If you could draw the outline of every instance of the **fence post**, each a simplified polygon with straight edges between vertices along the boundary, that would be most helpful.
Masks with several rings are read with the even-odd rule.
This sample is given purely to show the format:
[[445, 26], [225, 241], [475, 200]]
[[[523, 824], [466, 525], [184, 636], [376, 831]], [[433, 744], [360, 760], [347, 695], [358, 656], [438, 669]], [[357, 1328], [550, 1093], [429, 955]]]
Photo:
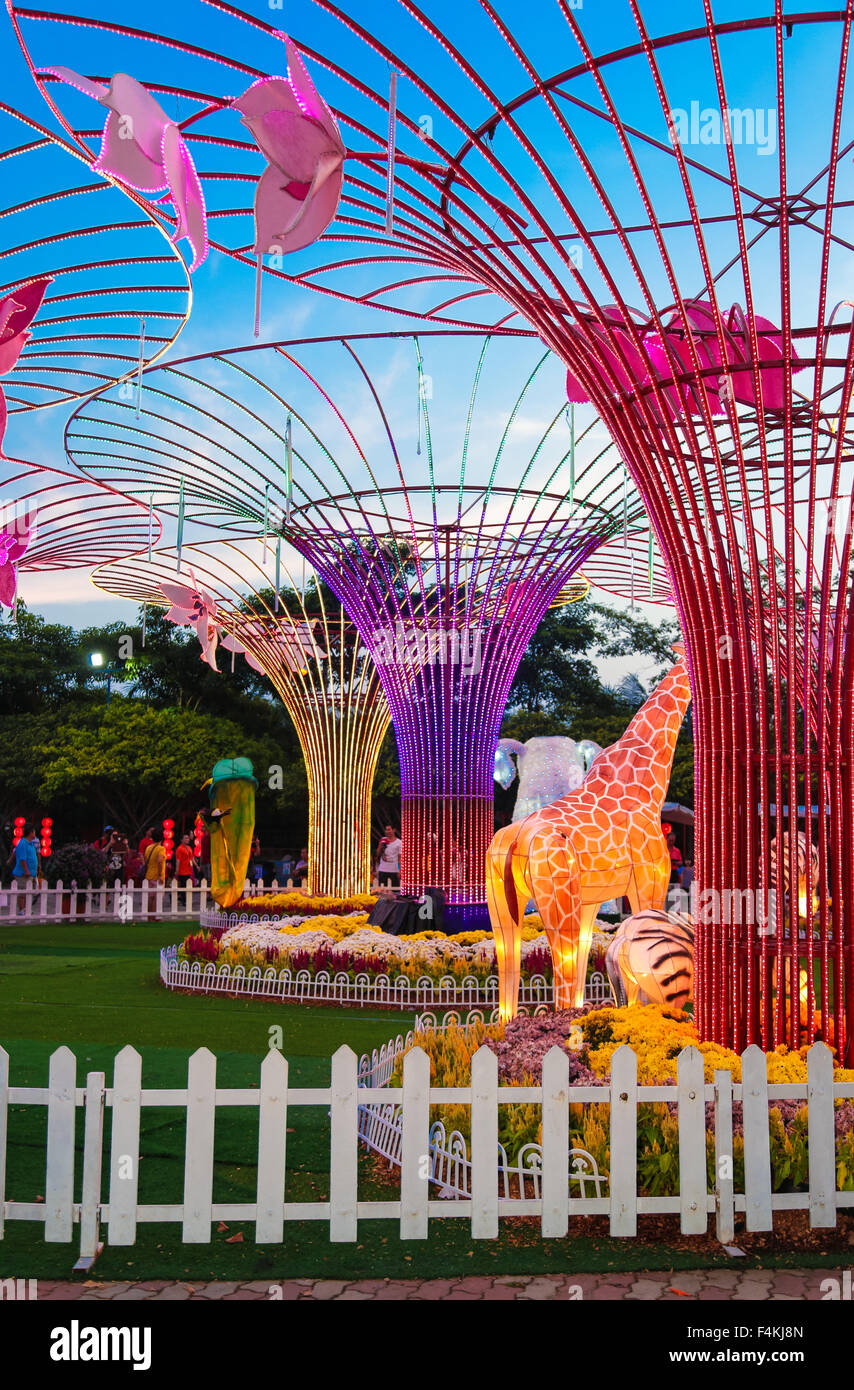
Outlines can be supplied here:
[[417, 1046], [407, 1053], [403, 1061], [400, 1238], [426, 1240], [428, 1233], [428, 1210], [430, 1167], [429, 1136], [429, 1105], [430, 1061], [426, 1053]]
[[149, 914], [149, 903], [150, 885], [149, 881], [143, 877], [141, 881], [140, 918], [146, 920]]
[[498, 1142], [497, 1055], [483, 1044], [473, 1056], [471, 1068], [471, 1198], [472, 1204], [471, 1227], [473, 1239], [495, 1239], [498, 1235]]
[[542, 1075], [542, 1221], [541, 1231], [543, 1237], [565, 1237], [568, 1231], [569, 1191], [568, 1159], [569, 1139], [569, 1059], [565, 1051], [554, 1045], [543, 1058]]
[[84, 1135], [80, 1216], [80, 1256], [75, 1266], [76, 1269], [88, 1269], [98, 1253], [99, 1214], [101, 1193], [103, 1128], [105, 1092], [105, 1073], [92, 1072], [87, 1075], [85, 1092]]
[[75, 1144], [76, 1058], [68, 1047], [62, 1046], [51, 1055], [49, 1066], [49, 1093], [47, 1127], [47, 1155], [45, 1201], [45, 1242], [66, 1243], [72, 1239]]
[[614, 1053], [611, 1060], [610, 1105], [610, 1235], [618, 1237], [636, 1236], [637, 1232], [637, 1057], [629, 1045], [623, 1044]]
[[357, 1241], [358, 1141], [357, 1056], [348, 1046], [342, 1044], [333, 1055], [331, 1066], [331, 1085], [332, 1095], [331, 1118], [330, 1207], [330, 1241], [337, 1243]]
[[696, 1047], [689, 1046], [680, 1053], [677, 1063], [679, 1166], [680, 1228], [683, 1234], [705, 1234], [707, 1227], [707, 1179], [704, 1064], [702, 1055]]
[[823, 1042], [815, 1042], [807, 1053], [808, 1075], [808, 1138], [810, 1227], [835, 1227], [837, 1223], [835, 1137], [833, 1081], [833, 1053]]
[[751, 1231], [772, 1230], [770, 1141], [767, 1084], [767, 1067], [765, 1053], [755, 1044], [747, 1048], [742, 1055], [742, 1096], [744, 1141], [746, 1230]]
[[185, 1172], [183, 1203], [184, 1212], [182, 1238], [184, 1243], [209, 1243], [211, 1238], [211, 1218], [215, 1123], [216, 1057], [206, 1048], [200, 1048], [189, 1058], [188, 1070]]
[[4, 1235], [6, 1155], [7, 1151], [8, 1119], [9, 1061], [8, 1053], [0, 1046], [0, 1241]]
[[734, 1214], [734, 1172], [732, 1107], [733, 1095], [732, 1073], [724, 1070], [715, 1070], [715, 1184], [716, 1206], [716, 1237], [721, 1244], [731, 1244], [735, 1235]]
[[141, 1096], [141, 1055], [133, 1048], [127, 1045], [115, 1056], [112, 1103], [108, 1238], [109, 1245], [122, 1246], [134, 1244], [136, 1240]]
[[288, 1089], [288, 1064], [281, 1052], [274, 1049], [268, 1051], [261, 1065], [259, 1113], [258, 1164], [256, 1200], [256, 1244], [281, 1243], [283, 1239], [284, 1221], [283, 1211], [285, 1190]]

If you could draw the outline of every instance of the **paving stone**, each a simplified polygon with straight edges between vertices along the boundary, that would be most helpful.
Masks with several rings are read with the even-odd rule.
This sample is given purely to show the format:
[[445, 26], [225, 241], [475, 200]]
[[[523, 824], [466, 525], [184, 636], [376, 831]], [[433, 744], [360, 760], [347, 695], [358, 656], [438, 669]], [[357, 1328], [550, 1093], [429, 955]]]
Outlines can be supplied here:
[[341, 1280], [322, 1280], [315, 1283], [311, 1289], [311, 1294], [313, 1298], [320, 1300], [326, 1300], [334, 1297], [343, 1291], [347, 1286], [347, 1281]]
[[[596, 1301], [606, 1300], [629, 1299], [638, 1296], [626, 1291], [625, 1287], [609, 1284], [603, 1284], [596, 1287], [589, 1296]], [[657, 1288], [654, 1294], [646, 1295], [646, 1297], [658, 1297], [659, 1291]]]
[[775, 1295], [791, 1295], [797, 1298], [802, 1298], [805, 1290], [805, 1279], [801, 1276], [794, 1275], [790, 1273], [776, 1275], [773, 1285], [773, 1291]]
[[665, 1290], [667, 1285], [663, 1279], [659, 1280], [644, 1277], [635, 1281], [627, 1292], [629, 1297], [647, 1300], [659, 1298]]
[[722, 1288], [713, 1285], [709, 1285], [701, 1289], [697, 1296], [700, 1301], [729, 1301], [731, 1298], [731, 1292]]
[[212, 1282], [199, 1285], [199, 1292], [204, 1292], [207, 1297], [213, 1299], [222, 1298], [229, 1294], [233, 1293], [241, 1286], [236, 1282]]
[[542, 1301], [555, 1299], [560, 1296], [560, 1285], [555, 1281], [543, 1278], [532, 1281], [525, 1289], [519, 1291], [519, 1298]]
[[353, 1289], [345, 1289], [343, 1292], [335, 1297], [334, 1301], [363, 1301], [371, 1299], [371, 1294]]
[[[152, 1301], [182, 1301], [189, 1300], [191, 1296], [190, 1292], [184, 1284], [175, 1284], [163, 1288], [160, 1292], [150, 1295]], [[194, 1297], [206, 1297], [207, 1295], [204, 1290], [200, 1290]]]
[[[115, 1296], [115, 1301], [134, 1301], [153, 1300], [157, 1298], [162, 1298], [165, 1291], [164, 1289], [158, 1294], [154, 1294], [147, 1290], [136, 1288], [132, 1288]], [[183, 1296], [185, 1298], [190, 1297], [184, 1289]]]

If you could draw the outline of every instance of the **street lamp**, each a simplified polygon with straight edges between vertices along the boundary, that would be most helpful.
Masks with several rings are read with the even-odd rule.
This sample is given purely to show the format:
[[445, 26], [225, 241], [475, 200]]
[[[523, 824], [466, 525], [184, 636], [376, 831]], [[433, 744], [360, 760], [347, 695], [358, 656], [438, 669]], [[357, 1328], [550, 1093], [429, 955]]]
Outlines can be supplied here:
[[111, 679], [114, 672], [112, 665], [105, 665], [105, 658], [103, 653], [99, 651], [94, 651], [89, 654], [89, 662], [91, 667], [95, 670], [104, 670], [107, 678], [106, 704], [109, 705], [111, 693]]

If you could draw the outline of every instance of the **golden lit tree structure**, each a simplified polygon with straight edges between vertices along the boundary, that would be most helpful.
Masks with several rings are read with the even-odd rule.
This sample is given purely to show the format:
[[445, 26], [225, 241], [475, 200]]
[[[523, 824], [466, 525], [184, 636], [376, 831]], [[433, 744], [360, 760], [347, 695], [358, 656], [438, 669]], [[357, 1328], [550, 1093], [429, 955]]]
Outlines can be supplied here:
[[[182, 546], [179, 564], [176, 550], [162, 550], [98, 568], [93, 579], [101, 589], [127, 598], [168, 607], [174, 619], [197, 628], [202, 658], [227, 675], [229, 662], [245, 658], [270, 680], [294, 723], [306, 765], [309, 790], [309, 892], [341, 896], [367, 892], [370, 886], [370, 809], [374, 773], [390, 716], [378, 673], [354, 627], [334, 597], [313, 579], [303, 587], [258, 541], [220, 541]], [[269, 774], [256, 768], [259, 779]]]
[[429, 333], [373, 334], [285, 342], [187, 359], [145, 374], [143, 416], [138, 420], [116, 391], [102, 392], [74, 414], [65, 433], [68, 453], [83, 470], [190, 522], [245, 530], [250, 521], [276, 550], [298, 550], [343, 605], [377, 666], [393, 719], [400, 757], [404, 854], [401, 886], [411, 892], [440, 888], [460, 920], [485, 920], [485, 854], [493, 832], [495, 750], [507, 694], [530, 637], [549, 605], [566, 598], [583, 563], [606, 538], [635, 528], [640, 510], [635, 492], [592, 412], [566, 407], [562, 366], [531, 334]]

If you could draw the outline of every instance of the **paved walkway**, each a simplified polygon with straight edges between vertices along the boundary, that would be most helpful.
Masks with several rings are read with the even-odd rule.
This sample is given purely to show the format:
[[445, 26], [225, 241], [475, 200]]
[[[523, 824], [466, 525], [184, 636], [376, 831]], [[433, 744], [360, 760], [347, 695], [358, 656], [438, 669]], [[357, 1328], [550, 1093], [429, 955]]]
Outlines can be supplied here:
[[282, 1282], [255, 1281], [248, 1283], [143, 1281], [138, 1283], [62, 1282], [38, 1281], [38, 1300], [246, 1300], [295, 1299], [358, 1301], [371, 1300], [566, 1300], [570, 1299], [686, 1301], [821, 1300], [823, 1279], [841, 1280], [840, 1266], [834, 1269], [740, 1270], [733, 1269], [640, 1273], [586, 1274], [555, 1276], [479, 1276], [426, 1280], [361, 1280], [355, 1281], [298, 1279]]

